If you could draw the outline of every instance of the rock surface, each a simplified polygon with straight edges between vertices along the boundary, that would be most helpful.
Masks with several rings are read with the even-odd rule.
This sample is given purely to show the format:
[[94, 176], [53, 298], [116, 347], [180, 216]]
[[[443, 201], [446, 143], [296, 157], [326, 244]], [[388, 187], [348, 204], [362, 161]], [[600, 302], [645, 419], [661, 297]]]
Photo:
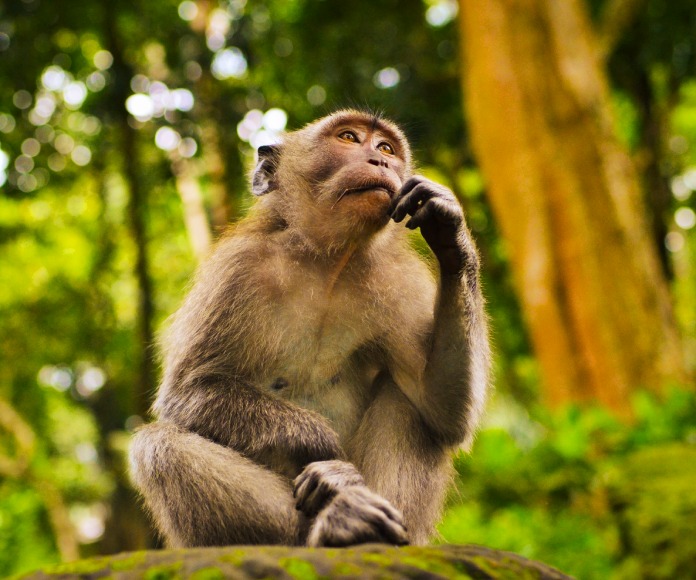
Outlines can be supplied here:
[[571, 578], [548, 566], [511, 553], [470, 545], [449, 545], [422, 547], [395, 547], [373, 544], [344, 549], [320, 549], [265, 546], [241, 546], [136, 552], [94, 558], [48, 568], [17, 577], [22, 579], [75, 578], [143, 579], [156, 580], [187, 578], [202, 580], [224, 579], [250, 579], [269, 578], [315, 580], [322, 578], [347, 578], [478, 579], [540, 579], [557, 580]]

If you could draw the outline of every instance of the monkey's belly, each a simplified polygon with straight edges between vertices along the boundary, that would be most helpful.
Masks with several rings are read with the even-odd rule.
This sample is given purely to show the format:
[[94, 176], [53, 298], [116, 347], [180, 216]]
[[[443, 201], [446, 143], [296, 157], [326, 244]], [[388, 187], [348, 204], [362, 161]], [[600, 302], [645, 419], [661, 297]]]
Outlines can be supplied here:
[[271, 381], [266, 381], [268, 390], [277, 396], [303, 408], [317, 412], [326, 418], [343, 441], [349, 438], [357, 428], [372, 396], [371, 388], [378, 371], [376, 366], [346, 361], [342, 368], [329, 378], [302, 373], [296, 374], [279, 371], [278, 377]]
[[357, 428], [363, 411], [363, 403], [357, 399], [351, 391], [351, 385], [335, 385], [323, 391], [312, 395], [295, 397], [289, 400], [300, 406], [317, 412], [326, 418], [343, 441], [352, 435]]

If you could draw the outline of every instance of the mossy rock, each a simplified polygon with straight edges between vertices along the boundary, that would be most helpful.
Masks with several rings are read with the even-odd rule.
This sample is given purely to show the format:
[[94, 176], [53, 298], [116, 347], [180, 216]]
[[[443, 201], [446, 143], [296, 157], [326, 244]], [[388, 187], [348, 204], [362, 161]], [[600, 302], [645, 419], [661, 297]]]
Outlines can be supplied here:
[[359, 578], [464, 579], [557, 580], [571, 578], [554, 569], [511, 553], [475, 546], [448, 545], [425, 547], [395, 547], [372, 544], [343, 549], [320, 549], [267, 546], [211, 548], [202, 548], [126, 553], [108, 557], [94, 558], [52, 567], [16, 577], [25, 579], [70, 578], [96, 579], [100, 578], [162, 580], [185, 578], [201, 580], [234, 579], [289, 579], [316, 580], [326, 578]]

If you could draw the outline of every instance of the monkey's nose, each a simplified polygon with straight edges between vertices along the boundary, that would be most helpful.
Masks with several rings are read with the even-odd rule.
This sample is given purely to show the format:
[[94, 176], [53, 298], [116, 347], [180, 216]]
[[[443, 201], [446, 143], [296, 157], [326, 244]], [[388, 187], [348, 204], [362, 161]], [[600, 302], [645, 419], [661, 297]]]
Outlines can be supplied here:
[[383, 160], [373, 159], [369, 159], [368, 162], [369, 163], [373, 165], [378, 167], [382, 166], [383, 167], [388, 168], [388, 164], [387, 162]]

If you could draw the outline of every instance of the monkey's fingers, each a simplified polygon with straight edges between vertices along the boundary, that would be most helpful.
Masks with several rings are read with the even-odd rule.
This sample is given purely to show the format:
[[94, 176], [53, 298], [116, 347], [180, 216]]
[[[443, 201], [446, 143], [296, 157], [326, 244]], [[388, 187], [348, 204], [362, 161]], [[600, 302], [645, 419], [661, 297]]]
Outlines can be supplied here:
[[436, 220], [441, 223], [450, 226], [458, 226], [461, 222], [463, 218], [461, 210], [457, 203], [438, 197], [432, 197], [416, 210], [412, 218], [404, 225], [408, 228], [412, 230], [425, 224]]
[[399, 196], [405, 196], [413, 189], [417, 186], [421, 184], [431, 182], [428, 179], [420, 175], [416, 175], [409, 178], [403, 185], [399, 193]]
[[315, 490], [319, 484], [319, 479], [315, 474], [303, 472], [301, 475], [296, 478], [293, 491], [293, 495], [296, 500], [297, 509], [305, 512], [305, 503], [307, 499]]
[[296, 507], [310, 517], [316, 515], [336, 494], [341, 489], [355, 486], [359, 487], [364, 486], [363, 478], [354, 466], [347, 462], [339, 460], [314, 462], [306, 466], [302, 473], [295, 479], [293, 492], [297, 502]]
[[406, 193], [400, 195], [391, 216], [394, 221], [398, 223], [403, 220], [406, 215], [413, 215], [432, 195], [432, 193], [426, 184], [420, 184]]
[[313, 517], [318, 513], [334, 498], [338, 491], [336, 488], [329, 485], [324, 481], [319, 481], [318, 483], [304, 498], [300, 509], [309, 517]]
[[373, 525], [378, 530], [383, 542], [396, 545], [405, 545], [409, 543], [407, 534], [407, 530], [403, 523], [403, 519], [400, 512], [384, 501], [384, 505], [375, 506], [374, 511], [371, 508], [367, 510], [369, 515], [369, 520]]
[[398, 524], [405, 529], [406, 529], [403, 521], [403, 517], [400, 511], [395, 508], [390, 504], [388, 502], [384, 501], [381, 505], [375, 506], [383, 513], [392, 521]]
[[343, 547], [365, 543], [377, 542], [398, 545], [407, 545], [408, 541], [405, 528], [385, 515], [381, 510], [369, 505], [364, 505], [354, 508], [349, 508], [339, 502], [338, 505], [331, 505], [319, 515], [310, 533], [307, 545], [315, 547]]

